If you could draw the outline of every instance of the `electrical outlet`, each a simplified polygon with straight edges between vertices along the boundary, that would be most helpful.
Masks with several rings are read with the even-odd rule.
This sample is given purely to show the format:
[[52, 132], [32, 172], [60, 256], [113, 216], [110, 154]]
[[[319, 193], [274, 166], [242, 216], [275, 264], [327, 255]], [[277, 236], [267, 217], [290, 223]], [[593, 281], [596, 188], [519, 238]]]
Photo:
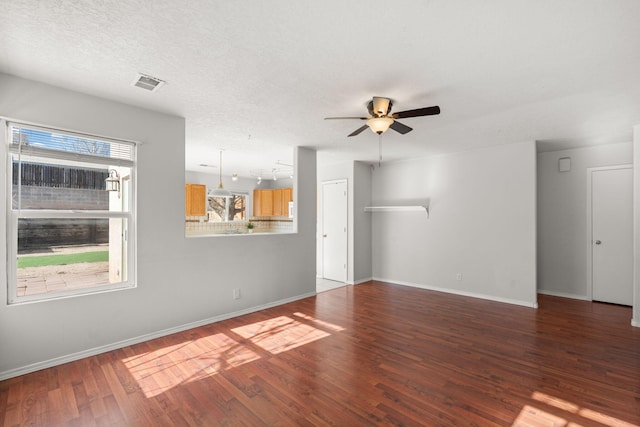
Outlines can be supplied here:
[[456, 275], [456, 279], [457, 281], [461, 281], [462, 279], [462, 273], [457, 273]]
[[234, 289], [233, 290], [233, 299], [236, 300], [240, 299], [241, 295], [240, 293], [240, 289], [238, 288]]

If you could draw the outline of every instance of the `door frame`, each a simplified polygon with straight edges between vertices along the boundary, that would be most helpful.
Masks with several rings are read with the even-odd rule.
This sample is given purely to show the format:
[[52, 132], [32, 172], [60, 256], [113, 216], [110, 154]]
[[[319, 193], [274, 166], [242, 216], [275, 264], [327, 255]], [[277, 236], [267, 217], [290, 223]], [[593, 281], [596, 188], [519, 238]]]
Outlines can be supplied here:
[[594, 172], [609, 170], [629, 169], [633, 170], [633, 164], [620, 164], [622, 165], [617, 165], [598, 167], [593, 167], [587, 168], [587, 246], [588, 244], [587, 252], [588, 256], [587, 263], [587, 300], [593, 301], [593, 225], [592, 202], [592, 177]]
[[323, 235], [325, 234], [324, 226], [325, 218], [325, 208], [326, 204], [324, 198], [324, 191], [325, 185], [345, 184], [345, 190], [347, 193], [346, 198], [347, 196], [346, 210], [344, 213], [345, 217], [346, 231], [346, 246], [344, 249], [344, 256], [345, 272], [344, 283], [347, 283], [349, 267], [348, 262], [349, 232], [349, 204], [348, 182], [347, 178], [342, 178], [340, 179], [327, 180], [321, 182], [321, 187], [322, 191], [321, 195], [322, 205], [322, 216], [321, 231], [318, 237], [321, 242], [320, 246], [321, 252], [321, 276], [324, 280], [324, 267], [325, 263], [324, 248], [324, 239]]

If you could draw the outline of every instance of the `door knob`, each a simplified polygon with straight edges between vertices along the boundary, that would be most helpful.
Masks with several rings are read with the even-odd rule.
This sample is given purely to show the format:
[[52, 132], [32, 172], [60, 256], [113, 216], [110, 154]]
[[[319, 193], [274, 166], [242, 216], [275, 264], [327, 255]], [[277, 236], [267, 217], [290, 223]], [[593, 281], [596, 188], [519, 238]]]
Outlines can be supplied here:
[[597, 245], [600, 245], [602, 242], [600, 240], [596, 240], [594, 243]]
[[326, 238], [327, 236], [327, 234], [323, 234], [323, 238]]

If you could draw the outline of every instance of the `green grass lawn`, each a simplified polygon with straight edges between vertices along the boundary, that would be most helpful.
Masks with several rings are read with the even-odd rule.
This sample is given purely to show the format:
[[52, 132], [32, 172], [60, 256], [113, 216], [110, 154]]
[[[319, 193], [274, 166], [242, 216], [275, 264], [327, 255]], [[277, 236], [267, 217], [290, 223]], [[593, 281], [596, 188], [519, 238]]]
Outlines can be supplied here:
[[95, 251], [93, 252], [88, 252], [68, 254], [45, 255], [39, 256], [26, 256], [18, 257], [18, 268], [33, 267], [56, 265], [63, 265], [79, 263], [96, 262], [108, 261], [109, 257], [109, 251]]

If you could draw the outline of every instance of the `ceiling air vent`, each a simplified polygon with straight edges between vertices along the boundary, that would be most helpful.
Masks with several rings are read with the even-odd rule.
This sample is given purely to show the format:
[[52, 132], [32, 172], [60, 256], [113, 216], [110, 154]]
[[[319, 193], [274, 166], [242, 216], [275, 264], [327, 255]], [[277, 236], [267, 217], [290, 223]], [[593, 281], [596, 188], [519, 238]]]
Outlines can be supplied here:
[[155, 91], [165, 84], [165, 81], [159, 79], [145, 74], [139, 73], [134, 82], [133, 83], [134, 86], [153, 92]]

